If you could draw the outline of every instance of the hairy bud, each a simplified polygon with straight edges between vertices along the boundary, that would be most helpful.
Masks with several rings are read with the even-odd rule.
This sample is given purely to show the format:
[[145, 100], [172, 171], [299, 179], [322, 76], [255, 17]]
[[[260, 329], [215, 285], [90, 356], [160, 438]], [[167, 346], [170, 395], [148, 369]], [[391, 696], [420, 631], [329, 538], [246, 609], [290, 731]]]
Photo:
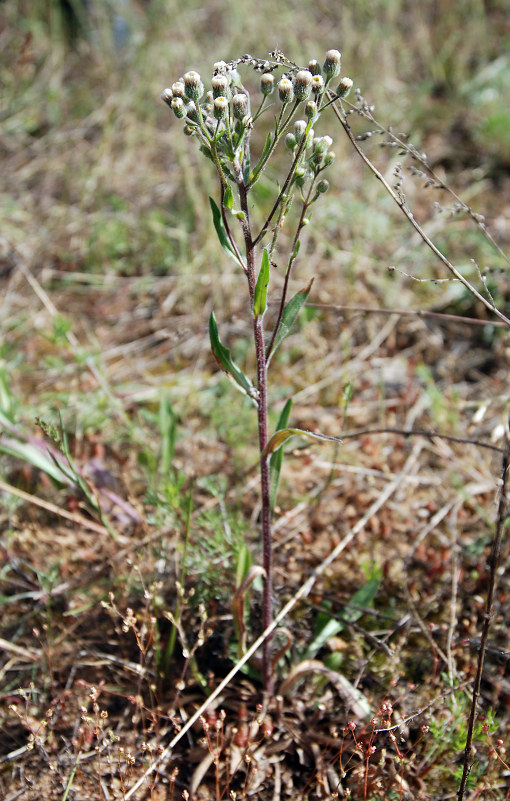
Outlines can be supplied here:
[[193, 122], [198, 123], [199, 121], [199, 116], [196, 104], [193, 100], [190, 100], [186, 106], [186, 114], [187, 118]]
[[229, 82], [226, 76], [222, 74], [218, 74], [213, 77], [211, 81], [212, 92], [214, 98], [221, 96], [228, 97], [228, 92]]
[[232, 103], [233, 114], [236, 119], [242, 121], [248, 113], [248, 98], [246, 94], [242, 93], [238, 93], [233, 96]]
[[173, 98], [173, 93], [171, 89], [170, 88], [166, 88], [162, 91], [161, 95], [161, 99], [168, 105], [171, 106], [171, 102]]
[[192, 70], [186, 73], [183, 78], [186, 97], [198, 103], [204, 92], [204, 87], [198, 72]]
[[308, 69], [313, 76], [320, 75], [321, 73], [321, 69], [319, 63], [316, 59], [311, 59], [308, 65]]
[[288, 133], [285, 138], [285, 144], [288, 149], [293, 151], [296, 147], [297, 143], [296, 138], [293, 133]]
[[287, 78], [283, 77], [278, 84], [279, 95], [280, 99], [283, 104], [287, 104], [293, 100], [294, 94], [292, 82]]
[[318, 182], [317, 187], [317, 191], [319, 194], [323, 194], [327, 192], [329, 190], [329, 186], [330, 186], [328, 181], [324, 179], [323, 179]]
[[178, 97], [185, 98], [185, 86], [182, 81], [178, 81], [173, 83], [171, 89], [173, 97]]
[[186, 107], [184, 101], [182, 97], [177, 96], [172, 99], [171, 103], [171, 107], [175, 115], [180, 119], [184, 118], [186, 115]]
[[313, 78], [312, 73], [307, 70], [301, 70], [296, 73], [294, 84], [294, 93], [296, 100], [301, 101], [307, 100], [311, 93], [312, 83]]
[[318, 116], [318, 108], [316, 102], [312, 100], [309, 100], [305, 107], [305, 113], [308, 119], [311, 119], [314, 123]]
[[324, 78], [319, 74], [313, 76], [312, 85], [312, 90], [315, 95], [319, 94], [323, 90], [325, 85]]
[[226, 118], [228, 110], [229, 104], [227, 98], [223, 96], [215, 98], [213, 106], [213, 113], [216, 120], [222, 120]]
[[294, 136], [297, 143], [301, 142], [305, 134], [307, 123], [303, 120], [297, 120], [294, 125]]
[[351, 90], [353, 85], [353, 81], [348, 76], [344, 76], [340, 81], [336, 89], [337, 96], [343, 97], [347, 97]]
[[335, 77], [340, 73], [341, 65], [341, 55], [339, 51], [332, 49], [327, 52], [325, 60], [323, 66], [323, 72], [326, 77], [326, 80], [329, 80]]
[[261, 92], [264, 96], [268, 96], [273, 92], [274, 88], [274, 75], [270, 73], [266, 73], [261, 76], [260, 84], [260, 88]]

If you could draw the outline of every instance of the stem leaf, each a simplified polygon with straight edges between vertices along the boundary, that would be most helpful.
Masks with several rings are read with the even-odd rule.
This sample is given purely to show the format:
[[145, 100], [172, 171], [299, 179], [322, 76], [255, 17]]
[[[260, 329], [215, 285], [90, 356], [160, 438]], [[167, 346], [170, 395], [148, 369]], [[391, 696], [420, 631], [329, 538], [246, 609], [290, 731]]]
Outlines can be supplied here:
[[224, 206], [230, 210], [232, 210], [233, 206], [233, 194], [230, 185], [227, 185], [226, 189], [225, 189], [223, 201]]
[[[283, 450], [279, 448], [271, 453], [269, 465], [270, 471], [270, 489], [271, 509], [274, 510], [277, 494], [281, 469], [283, 461]], [[283, 430], [287, 427], [292, 406], [292, 399], [288, 399], [281, 412], [277, 422], [277, 431]]]
[[266, 456], [272, 454], [280, 448], [286, 440], [293, 436], [309, 437], [315, 439], [339, 443], [343, 443], [341, 439], [318, 433], [296, 428], [284, 428], [275, 432], [264, 449], [263, 454]]
[[[213, 221], [219, 242], [225, 251], [231, 256], [232, 256], [237, 263], [239, 262], [237, 255], [228, 237], [219, 208], [211, 196], [209, 199], [213, 217]], [[230, 192], [232, 194], [231, 189]]]
[[295, 294], [285, 307], [283, 311], [280, 323], [271, 352], [274, 353], [285, 337], [289, 334], [290, 330], [303, 306], [309, 296], [314, 279], [312, 278], [307, 286]]
[[257, 279], [254, 295], [254, 303], [253, 310], [254, 318], [263, 315], [267, 307], [267, 289], [269, 281], [270, 265], [267, 248], [264, 248], [262, 258], [261, 267]]
[[251, 381], [233, 361], [231, 357], [230, 350], [221, 343], [219, 336], [217, 324], [214, 312], [212, 312], [209, 321], [209, 332], [212, 352], [221, 369], [229, 375], [239, 387], [242, 392], [250, 397], [255, 401], [255, 389]]

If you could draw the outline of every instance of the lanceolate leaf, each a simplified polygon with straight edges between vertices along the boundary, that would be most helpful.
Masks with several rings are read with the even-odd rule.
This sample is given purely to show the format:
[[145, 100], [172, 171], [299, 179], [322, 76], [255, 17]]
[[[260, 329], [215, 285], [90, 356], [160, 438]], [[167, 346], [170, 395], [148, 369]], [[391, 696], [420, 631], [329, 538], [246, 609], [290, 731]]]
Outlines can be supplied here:
[[213, 217], [213, 221], [218, 238], [221, 245], [226, 252], [235, 259], [236, 262], [239, 262], [237, 255], [228, 237], [223, 221], [220, 210], [212, 197], [209, 198]]
[[219, 336], [217, 324], [214, 313], [212, 311], [209, 322], [209, 330], [211, 346], [213, 354], [220, 367], [233, 379], [241, 390], [255, 401], [255, 390], [250, 380], [234, 362], [231, 357], [230, 350], [221, 343]]
[[284, 309], [280, 323], [274, 342], [271, 353], [274, 353], [285, 337], [289, 334], [290, 330], [296, 319], [301, 309], [309, 296], [314, 279], [312, 278], [306, 288], [298, 292], [287, 304]]
[[275, 432], [269, 441], [264, 451], [264, 455], [268, 455], [278, 450], [286, 440], [293, 436], [309, 437], [315, 439], [334, 442], [341, 443], [341, 439], [306, 430], [295, 428], [286, 428]]
[[[276, 501], [277, 493], [281, 469], [283, 461], [283, 450], [280, 448], [271, 453], [269, 464], [270, 470], [270, 490], [271, 508], [273, 511]], [[286, 403], [280, 414], [277, 424], [277, 431], [284, 429], [288, 424], [289, 419], [292, 406], [292, 399], [289, 399]]]
[[269, 281], [270, 266], [267, 248], [264, 248], [262, 256], [261, 268], [260, 269], [257, 280], [254, 295], [254, 305], [253, 309], [254, 317], [257, 317], [263, 315], [267, 306], [267, 289]]

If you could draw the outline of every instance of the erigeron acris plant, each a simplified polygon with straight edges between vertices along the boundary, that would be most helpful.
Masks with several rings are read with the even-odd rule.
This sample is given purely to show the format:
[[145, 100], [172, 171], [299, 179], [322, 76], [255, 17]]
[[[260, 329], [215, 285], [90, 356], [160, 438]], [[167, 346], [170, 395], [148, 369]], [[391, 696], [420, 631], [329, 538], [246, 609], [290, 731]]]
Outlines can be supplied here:
[[[318, 123], [331, 98], [346, 97], [353, 83], [347, 76], [340, 79], [341, 57], [339, 50], [329, 50], [321, 67], [317, 60], [311, 60], [306, 69], [299, 68], [278, 51], [270, 54], [270, 60], [259, 60], [247, 55], [230, 63], [216, 62], [207, 92], [199, 72], [191, 70], [162, 93], [162, 98], [184, 124], [184, 133], [195, 138], [201, 151], [215, 166], [219, 182], [219, 202], [210, 198], [215, 229], [222, 247], [237, 263], [245, 278], [251, 312], [257, 376], [254, 381], [235, 364], [228, 349], [221, 342], [214, 313], [210, 315], [209, 328], [212, 351], [219, 365], [251, 400], [258, 415], [258, 443], [260, 463], [261, 520], [264, 579], [263, 604], [263, 625], [266, 629], [272, 621], [272, 517], [282, 460], [281, 446], [289, 437], [297, 434], [327, 439], [334, 438], [289, 427], [291, 401], [287, 402], [280, 416], [275, 433], [268, 432], [268, 371], [272, 357], [290, 330], [309, 295], [313, 280], [289, 299], [289, 282], [299, 253], [302, 230], [310, 221], [310, 209], [330, 187], [323, 175], [335, 159], [330, 135], [318, 135]], [[276, 151], [283, 147], [288, 151], [285, 172], [275, 184], [271, 209], [260, 226], [253, 222], [251, 193]], [[282, 287], [276, 290], [272, 286], [271, 265], [276, 255], [280, 232], [290, 217], [295, 221], [288, 251], [284, 257], [278, 250], [278, 262], [285, 262]], [[242, 83], [239, 71], [240, 67], [251, 68], [260, 74], [260, 96], [254, 99]], [[273, 681], [269, 637], [263, 645], [263, 680], [266, 691], [271, 692]], [[263, 150], [254, 157], [252, 150], [252, 132], [265, 125]], [[277, 311], [274, 323], [266, 328], [265, 319], [269, 296]]]

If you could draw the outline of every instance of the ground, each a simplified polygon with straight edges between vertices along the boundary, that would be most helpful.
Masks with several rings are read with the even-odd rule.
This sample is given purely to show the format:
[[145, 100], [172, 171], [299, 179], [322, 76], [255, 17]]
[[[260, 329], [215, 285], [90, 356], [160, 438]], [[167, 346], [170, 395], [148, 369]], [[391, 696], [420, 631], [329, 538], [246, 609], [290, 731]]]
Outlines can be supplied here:
[[[292, 425], [342, 439], [342, 444], [293, 439], [286, 447], [274, 525], [275, 611], [296, 599], [275, 635], [275, 692], [264, 697], [256, 658], [236, 674], [182, 738], [171, 742], [241, 657], [240, 621], [250, 644], [261, 632], [260, 576], [240, 600], [235, 577], [248, 551], [253, 565], [260, 564], [256, 421], [250, 404], [217, 369], [209, 349], [207, 319], [214, 308], [223, 338], [247, 373], [253, 370], [243, 281], [216, 243], [206, 198], [217, 190], [211, 174], [163, 104], [155, 111], [161, 71], [153, 67], [170, 41], [150, 15], [135, 60], [84, 40], [53, 40], [37, 15], [23, 26], [15, 3], [6, 3], [1, 19], [18, 80], [1, 137], [3, 234], [0, 243], [1, 602], [0, 657], [0, 794], [4, 799], [261, 798], [443, 799], [456, 797], [488, 589], [490, 553], [497, 527], [508, 414], [508, 337], [506, 325], [456, 285], [411, 280], [446, 277], [363, 167], [338, 129], [334, 137], [338, 168], [324, 206], [317, 205], [294, 284], [296, 291], [316, 277], [307, 308], [274, 361], [270, 388], [272, 425], [289, 397], [293, 398]], [[401, 102], [437, 175], [451, 171], [454, 189], [469, 207], [456, 214], [455, 199], [406, 171], [413, 161], [402, 154], [408, 200], [431, 236], [471, 277], [490, 266], [488, 285], [504, 315], [508, 311], [507, 261], [484, 239], [469, 210], [484, 213], [489, 232], [508, 252], [508, 154], [494, 132], [487, 134], [487, 81], [499, 81], [496, 54], [471, 47], [468, 33], [453, 65], [437, 56], [435, 85]], [[475, 733], [475, 758], [465, 798], [508, 799], [509, 676], [507, 543], [503, 540]], [[384, 24], [403, 25], [417, 43], [437, 22], [406, 15], [397, 23], [378, 12]], [[397, 168], [392, 153], [367, 140], [362, 145], [392, 182]], [[508, 14], [496, 4], [484, 20], [490, 34], [508, 36]], [[359, 37], [343, 53], [349, 70], [369, 46]], [[470, 126], [460, 125], [466, 96], [453, 88], [464, 80], [471, 93]], [[398, 71], [385, 61], [392, 83], [404, 94]], [[272, 267], [272, 287], [281, 287], [283, 266]], [[164, 62], [165, 82], [175, 80], [173, 63]], [[125, 76], [109, 68], [124, 58]], [[199, 59], [200, 36], [188, 44]], [[177, 43], [174, 60], [188, 68]], [[130, 30], [142, 24], [138, 5]], [[364, 95], [376, 93], [367, 76]]]

